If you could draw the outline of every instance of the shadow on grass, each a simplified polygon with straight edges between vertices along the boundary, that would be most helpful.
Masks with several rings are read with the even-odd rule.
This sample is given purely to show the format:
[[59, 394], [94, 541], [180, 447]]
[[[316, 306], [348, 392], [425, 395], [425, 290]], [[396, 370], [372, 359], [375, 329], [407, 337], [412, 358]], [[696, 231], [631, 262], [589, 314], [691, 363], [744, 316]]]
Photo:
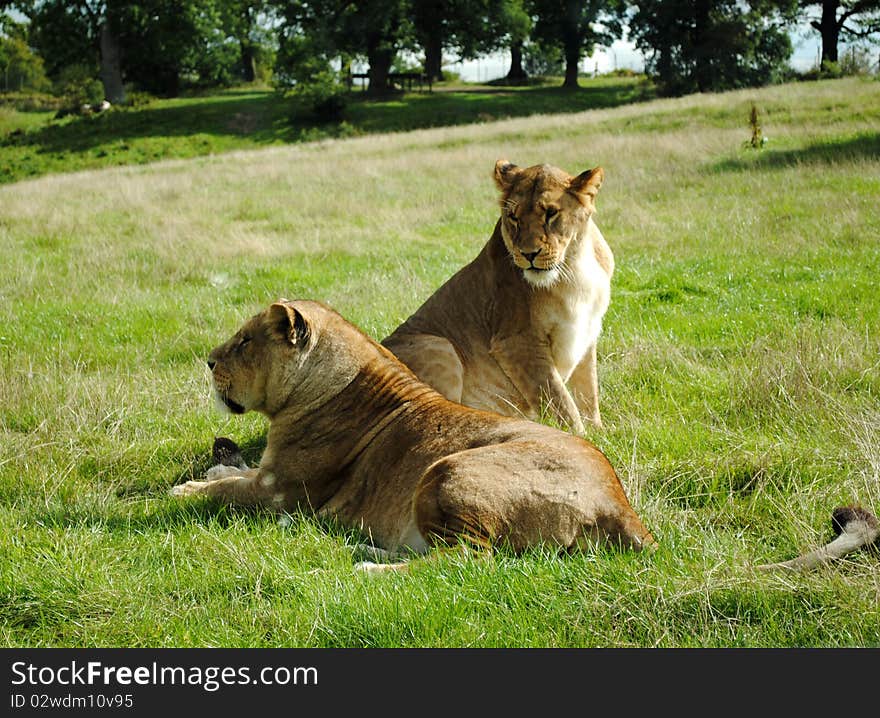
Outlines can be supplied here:
[[401, 131], [466, 124], [542, 114], [574, 113], [594, 109], [604, 109], [654, 99], [654, 88], [646, 81], [627, 79], [612, 81], [598, 81], [586, 84], [577, 91], [556, 87], [517, 87], [467, 88], [431, 93], [411, 94], [387, 100], [369, 101], [354, 97], [347, 111], [347, 122], [359, 131], [367, 133], [376, 132]]
[[863, 158], [877, 160], [880, 156], [880, 132], [862, 132], [849, 137], [811, 143], [801, 148], [777, 151], [770, 149], [748, 157], [729, 158], [713, 165], [712, 170], [719, 172], [736, 172], [755, 168], [764, 169], [781, 169], [802, 164], [829, 164]]
[[[206, 445], [201, 455], [180, 472], [171, 485], [183, 483], [189, 480], [199, 480], [203, 478], [208, 469], [217, 463], [213, 458], [211, 445]], [[116, 487], [115, 494], [117, 498], [122, 499], [151, 496], [156, 493], [156, 485], [146, 478], [141, 478]], [[241, 456], [249, 467], [257, 467], [266, 445], [266, 435], [256, 438], [251, 438], [238, 445]]]
[[309, 110], [296, 100], [268, 90], [228, 91], [215, 95], [161, 100], [137, 109], [114, 109], [95, 116], [77, 117], [7, 134], [0, 139], [0, 184], [50, 173], [150, 162], [163, 159], [196, 157], [225, 151], [382, 132], [396, 132], [480, 122], [539, 114], [568, 113], [607, 108], [653, 98], [653, 87], [645, 80], [630, 78], [587, 80], [576, 92], [557, 87], [465, 88], [433, 93], [409, 93], [376, 100], [350, 93], [343, 122], [316, 123]]
[[177, 100], [170, 104], [131, 110], [114, 110], [98, 115], [75, 118], [64, 123], [54, 123], [39, 129], [8, 139], [0, 145], [27, 145], [41, 153], [84, 152], [109, 143], [130, 141], [140, 138], [165, 138], [186, 137], [199, 134], [245, 138], [252, 142], [263, 143], [291, 140], [295, 139], [295, 131], [287, 121], [287, 104], [271, 93], [249, 94], [239, 95], [225, 94], [218, 97]]
[[35, 521], [43, 528], [98, 530], [119, 536], [141, 535], [179, 530], [187, 530], [197, 527], [219, 530], [245, 526], [248, 531], [260, 532], [278, 525], [295, 535], [306, 525], [315, 527], [328, 536], [340, 538], [355, 549], [362, 544], [369, 544], [369, 536], [358, 528], [346, 526], [333, 516], [321, 516], [304, 509], [280, 512], [268, 506], [244, 506], [229, 504], [219, 500], [200, 497], [168, 497], [169, 486], [153, 486], [150, 495], [132, 499], [124, 499], [104, 505], [72, 502], [57, 503], [34, 512]]

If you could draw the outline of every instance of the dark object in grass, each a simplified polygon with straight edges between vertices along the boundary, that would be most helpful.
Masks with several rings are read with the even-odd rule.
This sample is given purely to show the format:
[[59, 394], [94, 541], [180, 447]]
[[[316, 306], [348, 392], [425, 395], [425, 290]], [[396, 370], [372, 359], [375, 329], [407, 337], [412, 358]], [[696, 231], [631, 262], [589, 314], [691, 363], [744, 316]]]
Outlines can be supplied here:
[[857, 549], [878, 543], [880, 539], [880, 521], [868, 510], [855, 506], [837, 507], [832, 513], [832, 525], [836, 538], [824, 546], [791, 560], [772, 564], [767, 564], [757, 567], [762, 570], [790, 569], [807, 571], [833, 560], [839, 559]]
[[212, 458], [214, 466], [220, 464], [235, 467], [243, 470], [248, 468], [248, 467], [242, 456], [238, 445], [232, 440], [226, 437], [215, 437], [212, 450]]
[[751, 137], [748, 144], [755, 149], [760, 149], [764, 146], [765, 139], [763, 135], [759, 116], [759, 112], [756, 105], [752, 104], [750, 113], [749, 122], [751, 130]]

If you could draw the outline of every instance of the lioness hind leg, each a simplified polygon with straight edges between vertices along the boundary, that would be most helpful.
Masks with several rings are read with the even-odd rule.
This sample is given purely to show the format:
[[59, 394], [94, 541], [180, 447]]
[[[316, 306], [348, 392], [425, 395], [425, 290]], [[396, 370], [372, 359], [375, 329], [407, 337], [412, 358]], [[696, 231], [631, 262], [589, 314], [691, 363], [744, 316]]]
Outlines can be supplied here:
[[409, 561], [390, 563], [378, 563], [370, 561], [362, 561], [355, 564], [353, 568], [357, 572], [361, 572], [370, 575], [377, 575], [382, 573], [397, 572], [405, 572], [409, 570]]
[[410, 559], [387, 563], [381, 563], [365, 560], [354, 564], [354, 570], [373, 575], [385, 573], [399, 573], [408, 572], [414, 564], [424, 564], [444, 556], [448, 556], [451, 552], [460, 553], [464, 555], [476, 555], [486, 559], [492, 554], [487, 550], [475, 552], [472, 547], [464, 543], [458, 546], [445, 546], [437, 548], [427, 554]]
[[463, 541], [472, 546], [488, 549], [501, 542], [516, 551], [543, 544], [558, 546], [562, 550], [580, 550], [590, 543], [608, 543], [638, 550], [655, 542], [630, 505], [616, 476], [607, 461], [597, 450], [594, 456], [587, 450], [581, 460], [548, 462], [541, 444], [523, 441], [476, 448], [454, 454], [434, 464], [423, 476], [416, 493], [414, 507], [419, 531], [433, 544], [448, 545]]
[[435, 335], [420, 334], [388, 337], [383, 343], [384, 346], [398, 357], [421, 380], [442, 394], [448, 399], [460, 403], [463, 391], [464, 371], [462, 363], [454, 347], [447, 339]]
[[205, 481], [212, 482], [223, 478], [236, 476], [243, 477], [252, 476], [257, 473], [257, 469], [243, 469], [233, 466], [218, 464], [209, 468], [206, 472], [205, 477]]

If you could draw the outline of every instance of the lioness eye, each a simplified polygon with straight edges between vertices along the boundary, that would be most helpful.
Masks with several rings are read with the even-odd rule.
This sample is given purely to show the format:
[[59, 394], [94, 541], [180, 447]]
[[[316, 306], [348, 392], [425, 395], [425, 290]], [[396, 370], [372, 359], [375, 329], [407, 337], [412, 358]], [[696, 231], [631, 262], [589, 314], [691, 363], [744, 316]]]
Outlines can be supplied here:
[[546, 220], [548, 223], [558, 214], [558, 210], [554, 208], [546, 208]]
[[508, 219], [511, 223], [515, 225], [518, 224], [518, 220], [516, 216], [512, 214], [508, 214]]
[[239, 343], [239, 348], [243, 348], [246, 345], [251, 341], [251, 338], [247, 336], [243, 336], [245, 337], [242, 337]]

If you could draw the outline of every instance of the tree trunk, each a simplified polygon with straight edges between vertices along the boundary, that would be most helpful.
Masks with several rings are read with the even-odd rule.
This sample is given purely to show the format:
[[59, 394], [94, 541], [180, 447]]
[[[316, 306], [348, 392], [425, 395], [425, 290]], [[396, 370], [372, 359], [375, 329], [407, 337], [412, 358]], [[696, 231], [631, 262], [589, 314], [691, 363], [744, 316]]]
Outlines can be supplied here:
[[839, 6], [839, 0], [823, 0], [821, 18], [818, 24], [814, 24], [821, 34], [821, 64], [838, 62], [838, 43], [840, 31], [840, 27], [837, 20], [837, 13]]
[[710, 9], [708, 0], [701, 0], [694, 4], [692, 10], [694, 22], [691, 42], [693, 57], [693, 73], [698, 92], [706, 92], [712, 90], [711, 66], [708, 60], [713, 51], [705, 46], [706, 42], [705, 38], [710, 20]]
[[508, 73], [506, 79], [512, 82], [524, 82], [527, 78], [527, 74], [522, 66], [523, 52], [523, 41], [513, 41], [510, 46], [511, 60], [511, 65]]
[[104, 21], [100, 29], [100, 52], [101, 60], [100, 75], [104, 89], [105, 99], [114, 104], [124, 103], [125, 95], [121, 70], [121, 51], [118, 36], [110, 26], [109, 22]]
[[368, 51], [368, 60], [369, 64], [368, 75], [368, 85], [367, 94], [373, 96], [380, 96], [388, 94], [391, 90], [388, 77], [393, 59], [394, 54], [391, 50], [383, 49], [373, 49]]
[[158, 94], [165, 97], [177, 97], [180, 93], [180, 75], [179, 70], [175, 67], [167, 66], [157, 68], [156, 73], [155, 85], [158, 89]]
[[563, 85], [564, 88], [573, 89], [579, 88], [578, 79], [580, 56], [580, 48], [579, 44], [568, 42], [565, 48], [565, 57], [566, 61], [565, 74]]
[[583, 3], [578, 0], [565, 0], [565, 10], [566, 21], [563, 26], [562, 37], [565, 60], [566, 64], [563, 88], [574, 89], [579, 88], [578, 79], [579, 64], [584, 40], [580, 25], [580, 7]]
[[249, 83], [255, 81], [256, 77], [256, 59], [253, 45], [247, 41], [240, 41], [240, 48], [242, 68], [242, 76], [244, 81]]
[[424, 70], [430, 81], [442, 81], [442, 54], [443, 42], [438, 32], [429, 36], [424, 43], [425, 61]]

